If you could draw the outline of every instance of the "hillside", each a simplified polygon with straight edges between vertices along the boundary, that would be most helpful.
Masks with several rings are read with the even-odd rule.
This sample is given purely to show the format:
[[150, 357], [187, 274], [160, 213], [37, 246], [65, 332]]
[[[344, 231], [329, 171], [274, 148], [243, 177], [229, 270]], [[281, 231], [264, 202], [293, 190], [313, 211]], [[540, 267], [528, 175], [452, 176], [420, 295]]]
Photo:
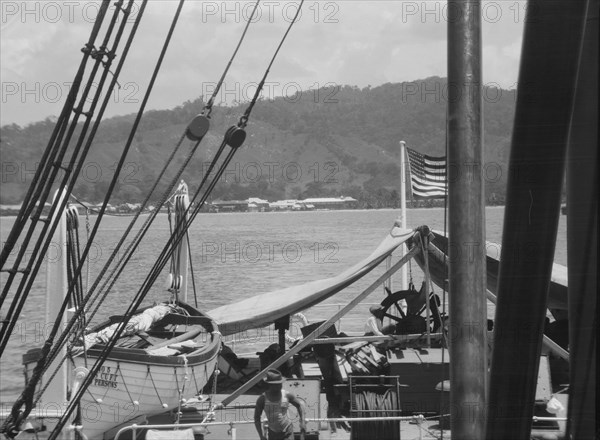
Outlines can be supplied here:
[[[213, 193], [213, 198], [242, 199], [252, 196], [273, 200], [277, 199], [343, 195], [357, 198], [363, 207], [395, 206], [398, 202], [399, 170], [399, 140], [405, 140], [408, 146], [421, 152], [440, 156], [444, 154], [447, 91], [445, 79], [434, 77], [420, 81], [363, 88], [345, 86], [298, 93], [294, 96], [257, 103], [247, 128], [248, 136], [244, 145], [236, 154], [226, 174]], [[138, 201], [149, 188], [190, 120], [201, 111], [203, 103], [201, 97], [171, 110], [146, 111], [122, 172], [112, 201]], [[0, 150], [2, 165], [2, 185], [0, 191], [0, 203], [11, 204], [20, 202], [32, 178], [36, 163], [45, 147], [55, 123], [50, 119], [23, 127], [12, 125], [0, 128]], [[514, 113], [515, 91], [486, 88], [484, 95], [484, 124], [486, 195], [489, 203], [502, 203], [505, 194], [507, 161]], [[115, 169], [120, 152], [128, 137], [133, 114], [104, 120], [83, 169], [74, 194], [90, 202], [99, 202]], [[246, 107], [242, 105], [214, 108], [210, 131], [183, 177], [193, 189], [200, 179], [225, 130], [236, 122]], [[183, 162], [184, 151], [175, 161]]]

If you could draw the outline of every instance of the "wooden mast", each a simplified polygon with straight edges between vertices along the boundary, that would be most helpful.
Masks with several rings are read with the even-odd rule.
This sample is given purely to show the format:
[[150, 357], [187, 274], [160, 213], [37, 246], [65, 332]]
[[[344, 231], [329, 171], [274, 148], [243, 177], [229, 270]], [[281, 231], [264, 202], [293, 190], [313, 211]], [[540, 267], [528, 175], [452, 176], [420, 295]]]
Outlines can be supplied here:
[[568, 247], [569, 295], [569, 349], [571, 354], [570, 383], [568, 409], [567, 438], [592, 438], [596, 435], [597, 415], [597, 297], [598, 217], [598, 79], [599, 37], [598, 22], [600, 9], [598, 0], [590, 0], [588, 4], [588, 10], [579, 68], [575, 101], [567, 154], [567, 242], [576, 244]]
[[481, 6], [479, 0], [450, 0], [448, 6], [448, 139], [447, 165], [449, 220], [449, 294], [450, 338], [451, 430], [453, 438], [479, 440], [484, 438], [485, 428], [486, 378], [487, 370], [486, 318], [485, 233], [484, 196], [482, 174], [482, 100], [481, 45]]
[[505, 211], [494, 336], [494, 349], [490, 376], [487, 439], [530, 438], [541, 347], [560, 211], [561, 195], [567, 146], [586, 2], [563, 0], [556, 1], [532, 0], [529, 4], [524, 34], [519, 77], [519, 84], [508, 174], [507, 197]]

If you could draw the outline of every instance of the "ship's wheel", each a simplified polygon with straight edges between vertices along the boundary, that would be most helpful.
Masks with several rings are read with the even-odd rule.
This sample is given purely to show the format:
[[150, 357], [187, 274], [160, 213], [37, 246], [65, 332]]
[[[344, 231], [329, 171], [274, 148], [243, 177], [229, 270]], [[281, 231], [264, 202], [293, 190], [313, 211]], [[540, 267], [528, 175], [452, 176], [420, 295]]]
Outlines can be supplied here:
[[[408, 290], [401, 290], [392, 293], [387, 287], [385, 289], [388, 296], [380, 303], [385, 316], [395, 322], [395, 333], [400, 334], [413, 334], [426, 332], [426, 328], [427, 324], [425, 316], [426, 306], [426, 291], [424, 282], [420, 291], [417, 291], [411, 282]], [[430, 311], [430, 325], [432, 333], [438, 331], [442, 324], [443, 319], [439, 310], [440, 302], [439, 297], [433, 293], [429, 295]], [[407, 308], [406, 313], [403, 309], [400, 304], [404, 300], [407, 304]], [[390, 309], [394, 310], [399, 314], [397, 315], [390, 313]]]

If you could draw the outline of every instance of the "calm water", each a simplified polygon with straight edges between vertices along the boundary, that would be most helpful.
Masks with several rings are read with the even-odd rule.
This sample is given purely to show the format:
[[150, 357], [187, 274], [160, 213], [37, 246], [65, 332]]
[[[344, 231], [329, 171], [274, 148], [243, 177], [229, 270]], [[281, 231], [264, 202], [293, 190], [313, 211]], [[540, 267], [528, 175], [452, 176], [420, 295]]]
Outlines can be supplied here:
[[[193, 267], [200, 310], [208, 310], [253, 295], [336, 275], [370, 254], [377, 246], [392, 226], [399, 213], [395, 210], [378, 210], [374, 211], [335, 211], [259, 213], [213, 214], [200, 215], [190, 231]], [[10, 343], [0, 361], [0, 402], [12, 402], [20, 392], [23, 382], [21, 355], [29, 348], [41, 346], [45, 326], [44, 319], [45, 295], [44, 276], [40, 276], [41, 281], [34, 285]], [[160, 215], [140, 248], [110, 295], [95, 322], [110, 315], [122, 313], [144, 279], [169, 235], [167, 215]], [[115, 249], [118, 238], [130, 221], [131, 217], [106, 217], [96, 245], [91, 253], [90, 285], [110, 253]], [[332, 306], [310, 310], [305, 313], [310, 321], [328, 318], [337, 308], [336, 304], [343, 304], [363, 290], [385, 270], [381, 267], [326, 302]], [[414, 226], [426, 224], [432, 228], [443, 230], [443, 209], [417, 209], [408, 211], [408, 223]], [[486, 209], [487, 240], [500, 242], [504, 209], [495, 207]], [[561, 216], [557, 240], [555, 262], [566, 265], [566, 216]], [[344, 328], [362, 329], [367, 305], [356, 309], [345, 321]], [[169, 298], [164, 288], [166, 277], [165, 270], [148, 296], [146, 303]], [[13, 222], [13, 218], [3, 217], [0, 221], [2, 242], [6, 238]], [[414, 263], [411, 270], [416, 284], [421, 282], [422, 276], [419, 268]], [[378, 290], [367, 300], [371, 303], [381, 301], [383, 292]], [[80, 236], [85, 237], [85, 228], [81, 228]], [[187, 302], [194, 303], [193, 292]]]

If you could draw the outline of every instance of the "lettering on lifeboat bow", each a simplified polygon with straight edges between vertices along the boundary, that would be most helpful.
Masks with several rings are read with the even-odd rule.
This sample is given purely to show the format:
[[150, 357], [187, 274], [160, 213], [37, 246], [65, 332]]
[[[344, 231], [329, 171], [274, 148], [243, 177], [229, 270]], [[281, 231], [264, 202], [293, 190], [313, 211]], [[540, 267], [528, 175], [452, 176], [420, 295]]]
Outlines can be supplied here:
[[96, 386], [102, 387], [113, 388], [117, 389], [119, 384], [118, 380], [119, 376], [119, 367], [115, 370], [109, 366], [101, 366], [99, 371], [95, 376], [93, 384]]

